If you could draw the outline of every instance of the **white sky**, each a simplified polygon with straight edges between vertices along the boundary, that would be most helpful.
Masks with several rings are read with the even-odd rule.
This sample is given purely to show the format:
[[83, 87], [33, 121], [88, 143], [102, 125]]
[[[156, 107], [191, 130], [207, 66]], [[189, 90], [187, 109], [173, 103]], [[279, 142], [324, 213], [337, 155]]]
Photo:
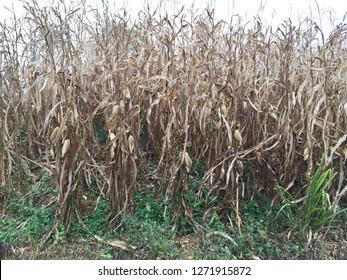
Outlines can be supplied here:
[[[330, 33], [334, 25], [343, 22], [344, 17], [347, 12], [347, 1], [341, 0], [255, 0], [163, 0], [108, 0], [111, 8], [115, 7], [117, 9], [124, 7], [133, 15], [137, 15], [137, 13], [149, 4], [152, 7], [160, 7], [162, 14], [166, 9], [168, 12], [180, 9], [184, 4], [189, 10], [194, 2], [194, 10], [200, 7], [200, 11], [208, 5], [215, 7], [215, 13], [217, 18], [222, 18], [228, 21], [233, 14], [240, 14], [244, 19], [251, 18], [259, 14], [265, 24], [272, 24], [276, 27], [284, 20], [290, 17], [294, 24], [299, 18], [302, 20], [308, 16], [314, 19], [321, 28], [323, 29], [324, 33]], [[0, 3], [0, 19], [1, 21], [10, 15], [3, 6], [12, 7], [11, 2], [19, 15], [23, 10], [21, 1], [17, 0], [2, 1]], [[96, 5], [101, 6], [101, 0], [86, 0], [87, 4], [94, 6]], [[44, 5], [45, 2], [50, 3], [50, 0], [39, 0], [40, 5]], [[74, 2], [77, 3], [77, 0], [65, 0], [66, 3]], [[264, 5], [263, 12], [258, 8], [262, 5]], [[347, 14], [344, 22], [347, 23]], [[319, 11], [318, 11], [316, 3], [318, 3]]]

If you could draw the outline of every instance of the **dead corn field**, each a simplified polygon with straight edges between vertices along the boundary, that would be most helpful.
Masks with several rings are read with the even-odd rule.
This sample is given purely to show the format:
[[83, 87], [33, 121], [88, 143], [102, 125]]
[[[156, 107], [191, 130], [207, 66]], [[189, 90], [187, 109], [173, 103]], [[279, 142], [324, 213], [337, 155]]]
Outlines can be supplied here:
[[[83, 6], [67, 7], [61, 3], [48, 7], [40, 7], [34, 2], [27, 2], [25, 15], [0, 22], [0, 194], [3, 207], [14, 197], [30, 195], [27, 181], [40, 182], [42, 174], [53, 177], [57, 196], [39, 200], [44, 207], [58, 207], [57, 220], [68, 229], [72, 217], [81, 218], [89, 209], [85, 204], [90, 192], [98, 193], [91, 210], [96, 207], [100, 198], [107, 199], [110, 209], [105, 226], [121, 226], [125, 216], [133, 210], [132, 195], [144, 187], [138, 176], [139, 170], [149, 156], [156, 159], [156, 167], [147, 177], [160, 178], [165, 183], [160, 186], [167, 206], [175, 204], [170, 218], [178, 228], [181, 216], [196, 230], [202, 227], [193, 217], [189, 181], [194, 177], [198, 163], [204, 167], [204, 178], [194, 191], [195, 196], [205, 198], [218, 196], [218, 211], [228, 211], [229, 221], [242, 231], [242, 214], [239, 210], [243, 202], [254, 199], [256, 193], [262, 193], [276, 204], [280, 202], [277, 183], [298, 199], [303, 196], [327, 146], [324, 168], [330, 168], [339, 174], [328, 189], [331, 201], [337, 211], [347, 190], [346, 178], [347, 140], [347, 49], [342, 47], [347, 35], [345, 25], [333, 31], [320, 48], [312, 48], [314, 24], [308, 18], [295, 27], [288, 19], [277, 28], [266, 26], [257, 18], [244, 24], [235, 16], [228, 22], [214, 18], [213, 10], [193, 15], [184, 10], [172, 16], [143, 12], [133, 21], [126, 15], [111, 15], [107, 9], [100, 11]], [[320, 38], [324, 35], [319, 31], [316, 36]], [[210, 211], [207, 204], [204, 211]]]

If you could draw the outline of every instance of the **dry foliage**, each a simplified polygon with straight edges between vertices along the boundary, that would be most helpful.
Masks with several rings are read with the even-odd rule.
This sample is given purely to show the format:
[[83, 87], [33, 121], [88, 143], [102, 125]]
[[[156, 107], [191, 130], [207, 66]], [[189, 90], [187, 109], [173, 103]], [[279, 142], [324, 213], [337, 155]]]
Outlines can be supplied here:
[[[158, 167], [167, 177], [166, 198], [177, 198], [180, 203], [176, 209], [173, 218], [184, 215], [190, 224], [197, 226], [192, 216], [192, 208], [184, 194], [189, 192], [187, 184], [194, 162], [201, 161], [207, 167], [203, 188], [208, 188], [210, 194], [219, 194], [221, 207], [232, 205], [236, 211], [237, 225], [241, 226], [238, 208], [243, 199], [252, 199], [253, 194], [245, 188], [247, 178], [251, 178], [256, 187], [271, 197], [277, 194], [274, 187], [276, 180], [291, 193], [303, 193], [328, 143], [331, 147], [326, 160], [326, 166], [330, 166], [341, 175], [331, 191], [334, 195], [336, 205], [347, 188], [344, 184], [347, 153], [346, 131], [347, 117], [344, 108], [347, 101], [347, 53], [342, 43], [346, 38], [346, 27], [342, 26], [333, 32], [323, 46], [315, 50], [310, 46], [314, 38], [310, 32], [314, 27], [310, 20], [304, 20], [297, 28], [288, 20], [276, 29], [264, 26], [258, 17], [244, 25], [234, 16], [229, 23], [215, 19], [212, 10], [188, 17], [183, 9], [174, 16], [158, 16], [148, 11], [140, 14], [133, 24], [126, 15], [111, 15], [105, 5], [102, 12], [86, 7], [83, 3], [76, 7], [66, 7], [61, 1], [49, 7], [40, 7], [34, 1], [25, 3], [26, 15], [1, 24], [0, 59], [0, 173], [1, 195], [5, 200], [18, 188], [24, 195], [28, 191], [25, 182], [27, 176], [35, 178], [35, 167], [39, 166], [47, 170], [54, 176], [58, 190], [57, 202], [60, 210], [60, 219], [67, 227], [74, 210], [79, 218], [83, 210], [82, 197], [87, 189], [92, 189], [108, 199], [111, 211], [107, 221], [120, 225], [131, 203], [131, 197], [136, 187], [137, 165], [141, 160], [140, 142], [144, 142], [159, 160]], [[100, 141], [96, 128], [107, 134], [107, 139]], [[246, 166], [250, 175], [246, 177]]]

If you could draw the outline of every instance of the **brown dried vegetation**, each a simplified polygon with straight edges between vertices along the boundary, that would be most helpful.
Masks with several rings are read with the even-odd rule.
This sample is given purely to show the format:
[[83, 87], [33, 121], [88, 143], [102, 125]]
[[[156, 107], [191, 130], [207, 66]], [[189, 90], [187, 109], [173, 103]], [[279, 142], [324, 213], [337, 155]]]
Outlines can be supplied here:
[[[141, 141], [159, 160], [157, 168], [167, 177], [166, 198], [178, 198], [179, 206], [174, 210], [173, 219], [184, 215], [191, 225], [198, 227], [192, 216], [192, 207], [184, 197], [189, 192], [187, 183], [194, 161], [202, 161], [207, 170], [203, 187], [208, 189], [210, 194], [219, 194], [221, 208], [231, 205], [236, 210], [237, 226], [241, 226], [238, 208], [242, 200], [251, 199], [253, 194], [244, 189], [246, 165], [256, 188], [271, 197], [277, 196], [275, 187], [276, 181], [292, 193], [303, 193], [328, 143], [331, 147], [325, 163], [339, 173], [338, 182], [330, 189], [336, 204], [347, 190], [345, 179], [347, 148], [346, 136], [347, 118], [344, 106], [347, 101], [347, 51], [341, 46], [346, 37], [346, 28], [337, 29], [319, 49], [312, 50], [310, 32], [313, 26], [308, 19], [296, 27], [288, 20], [276, 29], [264, 26], [257, 17], [252, 23], [243, 24], [233, 17], [230, 23], [215, 19], [212, 11], [206, 11], [189, 19], [183, 10], [174, 16], [158, 16], [149, 12], [141, 13], [133, 24], [126, 15], [111, 15], [105, 8], [102, 13], [84, 6], [66, 7], [60, 2], [50, 7], [43, 7], [27, 2], [25, 16], [1, 23], [0, 60], [0, 188], [1, 199], [7, 200], [14, 191], [28, 192], [25, 181], [28, 176], [35, 178], [35, 167], [43, 167], [54, 176], [57, 189], [60, 221], [67, 226], [74, 212], [80, 218], [83, 210], [82, 198], [86, 189], [92, 189], [108, 200], [110, 205], [109, 224], [120, 225], [131, 204], [131, 197], [137, 185], [137, 172], [142, 156], [140, 149]], [[107, 139], [100, 141], [95, 127], [107, 134]]]

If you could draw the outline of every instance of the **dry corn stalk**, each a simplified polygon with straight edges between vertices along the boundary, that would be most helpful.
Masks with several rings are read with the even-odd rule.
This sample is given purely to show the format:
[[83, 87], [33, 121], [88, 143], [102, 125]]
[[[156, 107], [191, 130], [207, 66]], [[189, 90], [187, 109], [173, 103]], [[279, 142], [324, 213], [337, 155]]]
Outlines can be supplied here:
[[[66, 7], [68, 17], [52, 6], [53, 13], [48, 13], [35, 2], [25, 3], [27, 14], [11, 28], [3, 23], [0, 27], [2, 37], [0, 47], [2, 51], [0, 84], [2, 92], [0, 99], [0, 194], [25, 188], [25, 179], [31, 172], [25, 158], [45, 166], [55, 175], [59, 196], [58, 202], [62, 221], [67, 224], [72, 214], [71, 204], [76, 203], [75, 213], [83, 212], [79, 191], [83, 192], [82, 183], [109, 200], [111, 212], [107, 221], [120, 224], [129, 207], [136, 184], [137, 159], [142, 158], [138, 150], [143, 146], [159, 159], [158, 170], [162, 167], [164, 177], [169, 177], [165, 196], [179, 196], [176, 218], [184, 214], [189, 222], [193, 224], [192, 209], [184, 195], [190, 193], [186, 183], [196, 160], [201, 161], [206, 169], [204, 188], [208, 188], [208, 194], [221, 194], [221, 204], [240, 203], [238, 178], [244, 176], [244, 162], [249, 167], [253, 181], [263, 186], [266, 193], [271, 193], [271, 182], [278, 181], [282, 186], [298, 180], [299, 185], [305, 186], [328, 142], [333, 144], [326, 164], [341, 172], [340, 178], [345, 178], [346, 144], [346, 79], [347, 67], [346, 50], [341, 46], [347, 35], [342, 32], [335, 32], [327, 43], [318, 50], [312, 50], [302, 23], [299, 29], [287, 21], [273, 31], [258, 20], [251, 29], [241, 24], [217, 21], [212, 13], [207, 11], [188, 23], [183, 12], [161, 21], [148, 13], [130, 26], [126, 18], [120, 17], [112, 21], [107, 14], [95, 16], [96, 25], [83, 21], [86, 10]], [[25, 45], [25, 55], [19, 53], [18, 41]], [[241, 228], [241, 219], [237, 210], [237, 225]], [[342, 190], [343, 180], [339, 180], [338, 190]], [[20, 167], [15, 173], [14, 165]]]

